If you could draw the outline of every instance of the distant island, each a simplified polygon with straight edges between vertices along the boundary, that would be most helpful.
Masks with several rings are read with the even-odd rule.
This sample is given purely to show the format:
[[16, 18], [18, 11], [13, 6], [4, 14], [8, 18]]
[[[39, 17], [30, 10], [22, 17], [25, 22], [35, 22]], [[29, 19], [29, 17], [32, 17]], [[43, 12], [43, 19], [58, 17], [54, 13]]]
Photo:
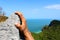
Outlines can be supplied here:
[[33, 33], [32, 34], [35, 39], [36, 40], [60, 40], [60, 21], [58, 20], [52, 20], [50, 24], [44, 27], [43, 26], [42, 32], [38, 33], [39, 34]]

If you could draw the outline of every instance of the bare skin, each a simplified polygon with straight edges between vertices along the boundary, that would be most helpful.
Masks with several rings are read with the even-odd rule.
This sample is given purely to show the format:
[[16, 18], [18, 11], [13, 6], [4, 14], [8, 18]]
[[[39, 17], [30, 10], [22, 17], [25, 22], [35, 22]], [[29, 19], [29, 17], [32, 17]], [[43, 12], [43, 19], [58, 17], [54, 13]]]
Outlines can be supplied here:
[[19, 23], [17, 23], [15, 24], [18, 29], [23, 32], [24, 36], [25, 36], [25, 40], [34, 40], [34, 39], [31, 34], [27, 27], [26, 21], [22, 14], [23, 13], [17, 12], [16, 13], [19, 17], [19, 19], [20, 17], [22, 21], [22, 25]]

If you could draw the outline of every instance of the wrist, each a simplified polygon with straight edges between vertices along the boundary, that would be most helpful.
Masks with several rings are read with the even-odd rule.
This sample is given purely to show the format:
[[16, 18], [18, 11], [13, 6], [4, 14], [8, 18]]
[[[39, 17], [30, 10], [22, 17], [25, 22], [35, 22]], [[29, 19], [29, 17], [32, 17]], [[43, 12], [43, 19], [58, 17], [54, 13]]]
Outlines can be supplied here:
[[24, 34], [29, 33], [28, 29], [25, 29], [23, 32]]
[[31, 34], [29, 30], [27, 29], [25, 30], [24, 31], [25, 39], [28, 40], [34, 40], [34, 39]]
[[28, 29], [25, 29], [23, 32], [25, 36], [26, 37], [30, 36], [31, 33], [30, 33]]

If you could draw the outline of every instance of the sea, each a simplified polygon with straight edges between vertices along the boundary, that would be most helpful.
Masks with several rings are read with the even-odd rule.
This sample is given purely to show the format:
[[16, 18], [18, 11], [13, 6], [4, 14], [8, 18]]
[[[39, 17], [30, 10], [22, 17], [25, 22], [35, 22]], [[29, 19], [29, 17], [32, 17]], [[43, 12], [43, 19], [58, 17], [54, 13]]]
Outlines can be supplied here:
[[43, 27], [47, 25], [49, 25], [52, 20], [50, 19], [27, 19], [26, 22], [27, 22], [27, 26], [30, 32], [34, 32], [37, 33], [41, 32]]

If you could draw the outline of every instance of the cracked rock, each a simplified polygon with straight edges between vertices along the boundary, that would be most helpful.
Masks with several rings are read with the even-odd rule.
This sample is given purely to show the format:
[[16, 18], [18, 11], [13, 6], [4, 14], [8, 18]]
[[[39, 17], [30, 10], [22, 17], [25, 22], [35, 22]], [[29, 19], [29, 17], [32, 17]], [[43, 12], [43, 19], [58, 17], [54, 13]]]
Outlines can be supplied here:
[[19, 30], [15, 27], [15, 23], [19, 22], [20, 23], [19, 19], [17, 15], [13, 13], [5, 22], [0, 23], [0, 40], [21, 40], [19, 36]]

